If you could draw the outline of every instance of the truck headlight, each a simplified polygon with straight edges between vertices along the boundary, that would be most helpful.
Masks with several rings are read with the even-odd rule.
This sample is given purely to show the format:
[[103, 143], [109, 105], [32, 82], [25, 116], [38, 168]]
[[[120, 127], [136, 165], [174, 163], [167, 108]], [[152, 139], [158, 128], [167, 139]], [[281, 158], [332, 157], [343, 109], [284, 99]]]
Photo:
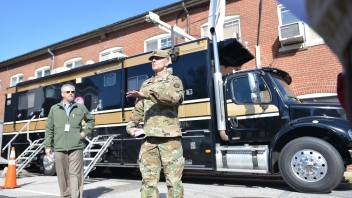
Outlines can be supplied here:
[[352, 140], [352, 129], [349, 129], [348, 132], [349, 135]]

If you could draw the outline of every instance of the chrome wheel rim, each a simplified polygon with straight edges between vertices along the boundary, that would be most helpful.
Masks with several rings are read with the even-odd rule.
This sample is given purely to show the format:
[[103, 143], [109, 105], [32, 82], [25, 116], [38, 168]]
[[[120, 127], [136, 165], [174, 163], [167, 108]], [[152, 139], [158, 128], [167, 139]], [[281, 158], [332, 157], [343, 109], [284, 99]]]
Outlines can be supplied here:
[[324, 178], [325, 177], [328, 170], [327, 162], [323, 155], [317, 151], [308, 149], [304, 149], [297, 152], [296, 152], [292, 158], [291, 162], [291, 166], [292, 170], [296, 176], [297, 177], [301, 180], [308, 182], [315, 182], [320, 180]]

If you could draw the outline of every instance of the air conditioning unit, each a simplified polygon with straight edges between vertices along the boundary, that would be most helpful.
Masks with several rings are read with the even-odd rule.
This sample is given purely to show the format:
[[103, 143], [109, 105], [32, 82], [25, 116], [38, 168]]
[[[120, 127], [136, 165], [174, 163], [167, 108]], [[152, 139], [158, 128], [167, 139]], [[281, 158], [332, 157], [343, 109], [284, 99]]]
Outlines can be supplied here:
[[60, 68], [56, 68], [51, 71], [51, 74], [54, 74], [66, 71], [70, 70], [70, 68], [64, 67], [58, 67]]
[[302, 43], [305, 41], [304, 30], [303, 22], [297, 22], [293, 23], [282, 25], [278, 27], [279, 33], [279, 40], [283, 46], [295, 44]]

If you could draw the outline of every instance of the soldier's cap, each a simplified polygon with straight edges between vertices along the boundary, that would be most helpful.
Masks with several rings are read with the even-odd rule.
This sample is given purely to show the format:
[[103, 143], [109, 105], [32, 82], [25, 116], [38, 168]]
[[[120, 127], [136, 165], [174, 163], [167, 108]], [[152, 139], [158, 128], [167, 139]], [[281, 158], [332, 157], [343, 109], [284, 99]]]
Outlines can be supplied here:
[[152, 61], [152, 58], [155, 57], [161, 57], [166, 58], [168, 59], [170, 64], [172, 63], [171, 58], [168, 52], [164, 50], [157, 49], [155, 50], [154, 50], [149, 58], [150, 61]]

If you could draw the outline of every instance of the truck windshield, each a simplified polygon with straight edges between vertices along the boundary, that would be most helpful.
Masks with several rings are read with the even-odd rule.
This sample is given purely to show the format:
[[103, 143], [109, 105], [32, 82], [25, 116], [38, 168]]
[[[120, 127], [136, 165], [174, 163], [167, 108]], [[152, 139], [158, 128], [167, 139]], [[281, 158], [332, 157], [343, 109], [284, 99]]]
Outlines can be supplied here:
[[301, 102], [297, 97], [293, 91], [289, 86], [279, 75], [272, 73], [271, 74], [271, 75], [275, 83], [279, 89], [282, 94], [282, 95], [287, 102], [292, 103], [301, 103]]

